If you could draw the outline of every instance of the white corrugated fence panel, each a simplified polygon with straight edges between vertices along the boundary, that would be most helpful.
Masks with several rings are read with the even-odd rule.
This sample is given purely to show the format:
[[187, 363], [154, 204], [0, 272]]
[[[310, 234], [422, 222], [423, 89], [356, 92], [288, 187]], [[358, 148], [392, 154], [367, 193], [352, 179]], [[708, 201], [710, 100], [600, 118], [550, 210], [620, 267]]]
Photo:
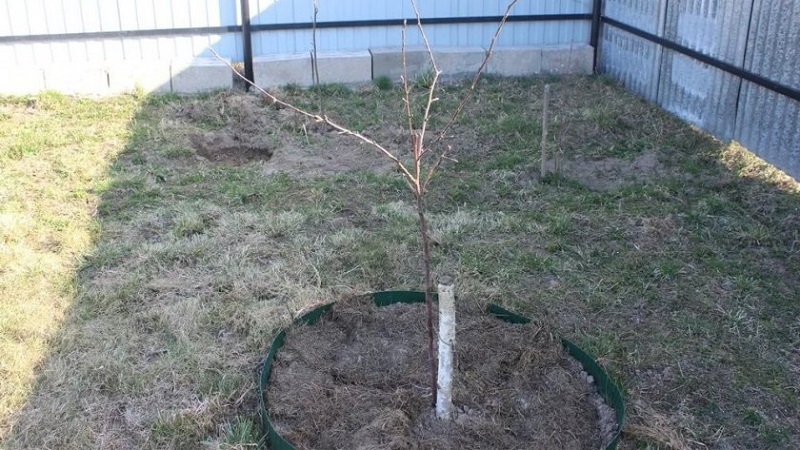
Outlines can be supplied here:
[[[497, 44], [503, 46], [553, 45], [588, 41], [591, 25], [589, 21], [567, 21], [563, 22], [508, 22]], [[347, 2], [336, 2], [332, 0], [319, 0], [318, 22], [406, 19], [414, 19], [414, 13], [409, 1], [379, 2], [367, 0], [358, 0]], [[401, 45], [401, 26], [386, 27], [346, 28], [321, 29], [318, 33], [318, 51], [352, 51], [378, 47], [397, 47]], [[496, 23], [476, 24], [430, 25], [424, 29], [432, 46], [438, 47], [487, 46], [496, 28]], [[287, 0], [249, 0], [253, 25], [269, 24], [308, 23], [312, 21], [313, 13], [311, 2], [295, 2]], [[425, 18], [494, 16], [502, 16], [508, 4], [506, 0], [494, 0], [484, 2], [456, 1], [419, 2], [420, 14]], [[296, 53], [312, 50], [311, 33], [306, 30], [281, 30], [255, 33], [253, 47], [255, 56]], [[592, 9], [592, 0], [565, 0], [545, 2], [520, 2], [513, 11], [513, 15], [545, 14], [589, 14]], [[407, 45], [420, 45], [422, 41], [413, 23], [409, 23], [407, 34]]]
[[652, 34], [663, 36], [663, 28], [665, 9], [668, 0], [605, 0], [603, 3], [603, 14], [618, 21], [637, 28]]
[[[663, 51], [661, 46], [611, 26], [604, 26], [602, 29], [598, 62], [601, 71], [621, 81], [627, 88], [651, 101], [657, 100], [661, 60]], [[604, 14], [613, 19], [659, 36], [663, 36], [667, 0], [605, 0], [604, 5]]]
[[[359, 20], [410, 19], [415, 16], [409, 1], [379, 2], [372, 0], [355, 0], [347, 2], [332, 0], [319, 0], [318, 22], [325, 22]], [[270, 0], [250, 0], [250, 8], [253, 24], [298, 23], [312, 22], [312, 1]], [[418, 2], [421, 16], [427, 18], [482, 16], [501, 16], [509, 3], [505, 0], [481, 1], [452, 1]], [[568, 13], [573, 14], [590, 13], [592, 9], [592, 0], [563, 0], [543, 2], [534, 1], [528, 2], [520, 2], [513, 11], [512, 15], [522, 15], [536, 13]]]
[[[157, 0], [0, 0], [0, 35], [10, 36], [146, 30], [236, 25], [239, 17], [235, 7], [237, 2], [217, 0], [177, 0], [172, 2]], [[47, 65], [66, 62], [87, 62], [187, 58], [211, 55], [207, 47], [212, 46], [224, 56], [233, 59], [242, 58], [235, 34], [229, 33], [223, 35], [201, 36], [175, 36], [132, 38], [84, 39], [29, 43], [0, 44], [0, 51], [13, 55], [8, 61], [13, 65]]]
[[602, 72], [622, 82], [625, 87], [651, 101], [655, 101], [657, 97], [661, 55], [663, 50], [660, 46], [614, 27], [607, 26], [602, 29], [600, 44], [600, 56], [597, 61]]
[[[658, 99], [662, 106], [685, 120], [704, 128], [721, 139], [733, 139], [738, 92], [741, 82], [739, 78], [670, 50], [664, 50]], [[683, 0], [669, 2], [665, 34], [667, 39], [702, 53], [738, 66], [743, 63], [747, 29], [751, 6], [749, 2], [720, 2], [716, 0]]]
[[[800, 180], [800, 102], [778, 94], [748, 82], [743, 82], [736, 124], [735, 138], [748, 148]], [[800, 27], [797, 22], [800, 17], [800, 2], [792, 0], [756, 0], [745, 64], [745, 69], [800, 91]]]
[[[177, 0], [169, 2], [158, 0], [0, 0], [0, 12], [4, 12], [0, 27], [3, 35], [17, 35], [163, 29], [233, 25], [240, 23], [237, 0]], [[3, 44], [2, 49], [11, 44], [14, 65], [32, 64], [43, 65], [67, 61], [76, 62], [111, 60], [166, 59], [210, 55], [206, 48], [211, 45], [224, 56], [237, 60], [241, 59], [240, 38], [233, 33], [220, 36], [176, 36], [33, 43]], [[563, 22], [509, 23], [497, 46], [515, 46], [580, 42], [588, 40], [590, 25], [587, 21]], [[408, 1], [378, 2], [371, 0], [338, 1], [319, 0], [319, 21], [368, 20], [413, 18], [413, 11]], [[320, 30], [319, 48], [323, 51], [349, 51], [381, 46], [396, 46], [400, 44], [400, 26]], [[249, 0], [253, 24], [296, 23], [311, 22], [312, 1], [274, 0]], [[433, 45], [443, 47], [486, 45], [495, 29], [495, 24], [431, 25], [426, 30]], [[493, 0], [481, 2], [452, 1], [420, 2], [420, 12], [423, 17], [501, 16], [507, 5], [507, 0]], [[303, 30], [256, 33], [254, 37], [254, 54], [261, 55], [300, 52], [310, 50], [310, 32]], [[542, 2], [519, 2], [513, 14], [585, 14], [591, 12], [592, 0], [565, 0]], [[412, 26], [409, 31], [409, 45], [421, 42]]]
[[[211, 56], [209, 48], [214, 48], [224, 57], [240, 61], [242, 57], [242, 33], [223, 33], [216, 35], [159, 35], [136, 37], [76, 37], [57, 40], [34, 40], [0, 44], [0, 57], [13, 67], [40, 70], [47, 86], [67, 89], [81, 78], [88, 80], [72, 92], [87, 92], [93, 84], [106, 82], [109, 92], [127, 88], [134, 76], [122, 77], [126, 67], [136, 68], [151, 67], [162, 76], [164, 67], [180, 67], [169, 63]], [[241, 25], [240, 2], [231, 0], [0, 0], [0, 36], [16, 36], [184, 29]], [[509, 22], [497, 43], [497, 47], [526, 47], [540, 45], [584, 43], [589, 39], [590, 21]], [[319, 0], [319, 22], [412, 19], [414, 13], [409, 1], [379, 2], [372, 0], [353, 0], [349, 1]], [[320, 52], [353, 52], [378, 47], [398, 47], [401, 42], [401, 26], [319, 29], [318, 42]], [[248, 0], [253, 25], [307, 23], [312, 19], [312, 0]], [[433, 47], [486, 47], [496, 29], [495, 23], [429, 25], [426, 32]], [[508, 0], [468, 1], [420, 1], [420, 14], [426, 18], [500, 16], [506, 10]], [[253, 45], [255, 56], [306, 53], [311, 49], [311, 30], [283, 30], [255, 33]], [[591, 12], [593, 0], [520, 1], [513, 14], [587, 14]], [[418, 31], [412, 22], [408, 29], [407, 46], [423, 44]], [[161, 90], [165, 87], [148, 78], [147, 85]]]
[[0, 36], [7, 36], [12, 35], [11, 16], [8, 10], [8, 2], [11, 0], [0, 0]]

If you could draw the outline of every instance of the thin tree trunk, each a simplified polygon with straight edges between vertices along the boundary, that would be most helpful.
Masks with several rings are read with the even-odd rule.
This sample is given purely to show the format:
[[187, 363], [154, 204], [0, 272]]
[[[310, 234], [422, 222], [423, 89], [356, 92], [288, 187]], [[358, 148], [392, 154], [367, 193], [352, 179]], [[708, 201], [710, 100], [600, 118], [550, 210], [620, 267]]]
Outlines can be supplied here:
[[419, 217], [419, 228], [422, 241], [423, 259], [423, 266], [425, 289], [425, 298], [427, 318], [428, 349], [430, 370], [430, 383], [432, 395], [431, 402], [435, 409], [437, 396], [437, 369], [435, 356], [434, 341], [433, 311], [432, 296], [433, 287], [431, 277], [430, 241], [428, 235], [428, 230], [426, 218], [424, 212], [424, 204], [423, 193], [419, 191], [415, 193], [417, 203], [417, 210]]

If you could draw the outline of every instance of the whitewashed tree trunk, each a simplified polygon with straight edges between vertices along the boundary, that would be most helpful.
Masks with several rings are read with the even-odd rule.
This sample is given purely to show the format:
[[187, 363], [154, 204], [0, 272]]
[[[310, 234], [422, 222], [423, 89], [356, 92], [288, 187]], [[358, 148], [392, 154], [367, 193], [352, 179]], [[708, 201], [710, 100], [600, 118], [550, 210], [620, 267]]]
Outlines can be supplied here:
[[436, 412], [438, 418], [448, 420], [452, 417], [453, 408], [452, 397], [453, 373], [453, 357], [455, 341], [455, 328], [456, 324], [454, 294], [454, 286], [452, 277], [445, 275], [440, 278], [438, 285], [439, 322], [438, 361], [438, 370]]

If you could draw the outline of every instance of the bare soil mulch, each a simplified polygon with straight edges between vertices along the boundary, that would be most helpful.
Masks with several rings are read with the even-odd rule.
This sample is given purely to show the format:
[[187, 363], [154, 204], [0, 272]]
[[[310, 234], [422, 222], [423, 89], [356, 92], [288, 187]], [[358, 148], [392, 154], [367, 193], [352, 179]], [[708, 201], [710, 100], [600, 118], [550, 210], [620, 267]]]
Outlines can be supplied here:
[[546, 325], [535, 323], [520, 325], [507, 323], [486, 314], [476, 305], [459, 305], [456, 344], [457, 377], [454, 384], [454, 402], [458, 411], [453, 421], [445, 422], [437, 419], [431, 406], [425, 334], [424, 304], [399, 304], [378, 308], [363, 297], [339, 303], [315, 325], [290, 327], [285, 344], [276, 356], [266, 397], [271, 419], [278, 432], [299, 449], [580, 449], [603, 448], [612, 438], [617, 425], [614, 412], [597, 393], [591, 379], [576, 361], [569, 357], [552, 331]]

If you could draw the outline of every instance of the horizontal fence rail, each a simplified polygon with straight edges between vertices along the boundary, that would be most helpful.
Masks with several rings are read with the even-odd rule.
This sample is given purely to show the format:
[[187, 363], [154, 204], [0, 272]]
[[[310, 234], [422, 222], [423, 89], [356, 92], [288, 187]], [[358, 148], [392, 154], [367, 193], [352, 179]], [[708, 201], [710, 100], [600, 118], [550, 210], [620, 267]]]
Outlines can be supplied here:
[[602, 24], [598, 41], [597, 70], [621, 81], [628, 88], [723, 140], [737, 140], [749, 149], [794, 177], [800, 180], [800, 30], [797, 20], [800, 15], [800, 2], [793, 0], [744, 0], [740, 2], [721, 2], [714, 0], [603, 0], [600, 20]]
[[[227, 25], [225, 26], [134, 30], [64, 33], [0, 36], [0, 44], [9, 43], [20, 43], [51, 42], [69, 40], [118, 39], [136, 37], [163, 37], [193, 35], [206, 35], [226, 33], [238, 33], [243, 31], [243, 25]], [[316, 23], [316, 29], [383, 27], [396, 27], [408, 24], [414, 26], [418, 20], [414, 17], [403, 19], [384, 19], [320, 22]], [[593, 14], [541, 14], [539, 15], [517, 15], [508, 17], [507, 23], [529, 22], [588, 21], [593, 19]], [[478, 16], [474, 17], [455, 17], [421, 18], [422, 25], [454, 25], [498, 23], [504, 17], [500, 16]], [[314, 26], [313, 22], [294, 22], [290, 23], [258, 24], [249, 26], [252, 32], [266, 31], [312, 30]]]
[[696, 60], [748, 81], [794, 100], [800, 101], [800, 89], [796, 89], [779, 83], [768, 78], [746, 70], [742, 68], [684, 46], [669, 40], [608, 17], [602, 15], [601, 22], [642, 38], [654, 43], [692, 58]]
[[[416, 17], [402, 19], [389, 19], [319, 22], [315, 25], [318, 29], [335, 28], [389, 27], [395, 27], [407, 25], [414, 26], [417, 22]], [[524, 22], [588, 21], [592, 19], [592, 14], [541, 14], [539, 15], [516, 15], [508, 17], [507, 22], [511, 23]], [[423, 18], [419, 21], [424, 25], [452, 25], [498, 23], [504, 16], [477, 16], [475, 17], [453, 17]], [[310, 30], [312, 30], [314, 22], [303, 22], [299, 23], [265, 24], [251, 26], [254, 31]]]

